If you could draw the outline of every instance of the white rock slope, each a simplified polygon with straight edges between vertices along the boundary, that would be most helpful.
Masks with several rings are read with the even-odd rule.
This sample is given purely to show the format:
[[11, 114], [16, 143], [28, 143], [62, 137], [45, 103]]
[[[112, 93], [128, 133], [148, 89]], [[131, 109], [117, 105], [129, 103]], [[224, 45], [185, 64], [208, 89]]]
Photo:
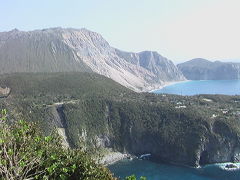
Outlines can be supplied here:
[[0, 33], [0, 73], [25, 72], [59, 72], [82, 71], [95, 72], [110, 78], [131, 89], [138, 91], [146, 91], [161, 87], [166, 82], [186, 80], [182, 74], [171, 61], [163, 57], [156, 52], [146, 51], [139, 53], [134, 53], [124, 52], [111, 47], [103, 37], [97, 33], [84, 29], [75, 29], [69, 28], [65, 29], [61, 28], [52, 28], [48, 29], [38, 30], [26, 32], [15, 30]]

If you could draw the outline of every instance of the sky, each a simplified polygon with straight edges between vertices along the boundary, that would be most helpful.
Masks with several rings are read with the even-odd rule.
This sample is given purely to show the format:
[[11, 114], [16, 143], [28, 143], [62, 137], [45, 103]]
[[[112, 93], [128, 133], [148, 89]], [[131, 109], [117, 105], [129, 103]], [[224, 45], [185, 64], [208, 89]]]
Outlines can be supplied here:
[[177, 63], [189, 60], [195, 58], [203, 58], [211, 60], [235, 61], [240, 62], [240, 0], [0, 0], [0, 31], [9, 31], [15, 28], [25, 31], [53, 27], [62, 27], [85, 28], [100, 33], [112, 46], [125, 51], [138, 52], [146, 50], [156, 51]]

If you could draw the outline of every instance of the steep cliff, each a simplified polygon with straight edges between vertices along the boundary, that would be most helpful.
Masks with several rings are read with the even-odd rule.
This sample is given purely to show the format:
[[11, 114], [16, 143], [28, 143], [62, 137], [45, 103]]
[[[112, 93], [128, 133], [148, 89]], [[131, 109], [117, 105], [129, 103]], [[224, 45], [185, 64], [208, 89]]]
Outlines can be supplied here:
[[[152, 82], [156, 81], [160, 83], [162, 81], [173, 81], [174, 79], [178, 81], [180, 80], [184, 80], [185, 78], [175, 65], [174, 66], [173, 62], [162, 56], [156, 52], [152, 51], [145, 51], [138, 53], [130, 53], [121, 51], [116, 49], [116, 52], [118, 56], [124, 59], [133, 64], [137, 65], [138, 67], [142, 67], [146, 69], [152, 73], [156, 75], [156, 78], [151, 80], [154, 81]], [[161, 79], [158, 78], [161, 77]]]
[[240, 63], [228, 63], [217, 61], [213, 62], [203, 59], [197, 58], [199, 59], [194, 59], [177, 65], [178, 69], [182, 72], [187, 79], [192, 80], [223, 80], [240, 79]]
[[26, 32], [17, 30], [17, 29], [7, 32], [0, 32], [0, 73], [25, 72], [95, 72], [110, 78], [123, 85], [136, 91], [145, 91], [161, 87], [165, 82], [172, 81], [180, 81], [185, 79], [181, 72], [179, 71], [171, 61], [164, 58], [155, 52], [130, 53], [117, 50], [109, 45], [109, 44], [100, 34], [84, 29], [74, 29], [70, 28], [66, 29], [60, 28], [51, 28]]
[[140, 155], [146, 153], [151, 153], [153, 158], [156, 160], [193, 166], [203, 165], [209, 163], [232, 161], [240, 162], [240, 111], [239, 106], [240, 100], [239, 96], [202, 95], [189, 97], [173, 95], [158, 95], [147, 93], [136, 93], [122, 86], [107, 78], [91, 73], [58, 73], [44, 74], [41, 73], [37, 74], [17, 74], [0, 76], [0, 86], [12, 88], [9, 96], [0, 99], [0, 106], [8, 109], [9, 115], [14, 119], [22, 118], [28, 120], [33, 120], [39, 122], [45, 133], [50, 133], [52, 129], [56, 128], [60, 129], [66, 143], [73, 147], [80, 147], [90, 151], [91, 150], [95, 151], [102, 148], [110, 148], [116, 151], [130, 153], [136, 155]]

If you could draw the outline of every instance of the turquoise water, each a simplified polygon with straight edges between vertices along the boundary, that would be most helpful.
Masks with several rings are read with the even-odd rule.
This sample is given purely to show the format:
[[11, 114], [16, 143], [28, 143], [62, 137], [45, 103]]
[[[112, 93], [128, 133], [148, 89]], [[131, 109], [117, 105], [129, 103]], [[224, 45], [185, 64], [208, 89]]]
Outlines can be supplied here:
[[[109, 165], [110, 170], [114, 173], [116, 177], [120, 177], [122, 179], [127, 176], [134, 174], [139, 178], [141, 176], [145, 176], [149, 180], [240, 180], [240, 170], [225, 170], [221, 168], [221, 165], [209, 165], [202, 168], [191, 168], [171, 165], [155, 163], [150, 161], [144, 160], [140, 160], [136, 159], [131, 161], [129, 160], [124, 160], [110, 166]], [[240, 164], [236, 165], [240, 166]]]
[[165, 93], [170, 94], [187, 95], [206, 94], [218, 94], [233, 95], [240, 94], [240, 80], [205, 80], [203, 81], [188, 81], [171, 85], [165, 87], [159, 90], [154, 91], [154, 93]]

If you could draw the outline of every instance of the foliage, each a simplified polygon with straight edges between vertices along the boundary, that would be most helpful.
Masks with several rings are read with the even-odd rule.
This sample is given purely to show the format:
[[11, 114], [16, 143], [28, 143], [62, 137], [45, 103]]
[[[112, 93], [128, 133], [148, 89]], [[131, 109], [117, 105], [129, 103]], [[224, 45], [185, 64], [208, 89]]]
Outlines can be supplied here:
[[[158, 147], [153, 156], [158, 156], [159, 160], [164, 160], [182, 163], [183, 158], [190, 160], [184, 163], [192, 166], [196, 160], [194, 157], [202, 139], [208, 139], [211, 135], [218, 137], [220, 136], [225, 137], [230, 132], [230, 136], [234, 138], [232, 134], [240, 135], [240, 96], [209, 95], [183, 96], [162, 94], [158, 95], [151, 93], [136, 93], [127, 89], [111, 80], [99, 75], [88, 73], [20, 73], [18, 74], [4, 75], [0, 77], [0, 83], [1, 87], [11, 87], [11, 94], [6, 98], [0, 98], [0, 108], [7, 108], [10, 117], [16, 121], [19, 119], [24, 119], [31, 122], [39, 122], [42, 130], [44, 130], [45, 135], [49, 135], [55, 125], [53, 111], [57, 103], [63, 104], [61, 110], [58, 112], [64, 115], [65, 127], [69, 142], [73, 143], [73, 147], [80, 148], [82, 147], [97, 150], [96, 144], [103, 144], [117, 151], [126, 151], [136, 155], [148, 152], [153, 152], [153, 147]], [[211, 127], [216, 127], [222, 131], [218, 131]]]
[[[126, 177], [125, 180], [137, 180], [136, 176], [134, 175], [133, 175]], [[142, 176], [141, 175], [140, 180], [147, 180], [147, 178]]]
[[28, 123], [22, 120], [9, 124], [7, 122], [7, 117], [6, 110], [2, 110], [0, 122], [1, 129], [0, 134], [0, 177], [8, 180], [39, 179], [81, 179], [88, 180], [86, 179], [112, 180], [114, 179], [108, 169], [97, 164], [92, 160], [89, 157], [87, 153], [77, 150], [63, 149], [61, 143], [60, 138], [55, 135], [49, 136], [43, 136], [37, 127], [35, 123]]

